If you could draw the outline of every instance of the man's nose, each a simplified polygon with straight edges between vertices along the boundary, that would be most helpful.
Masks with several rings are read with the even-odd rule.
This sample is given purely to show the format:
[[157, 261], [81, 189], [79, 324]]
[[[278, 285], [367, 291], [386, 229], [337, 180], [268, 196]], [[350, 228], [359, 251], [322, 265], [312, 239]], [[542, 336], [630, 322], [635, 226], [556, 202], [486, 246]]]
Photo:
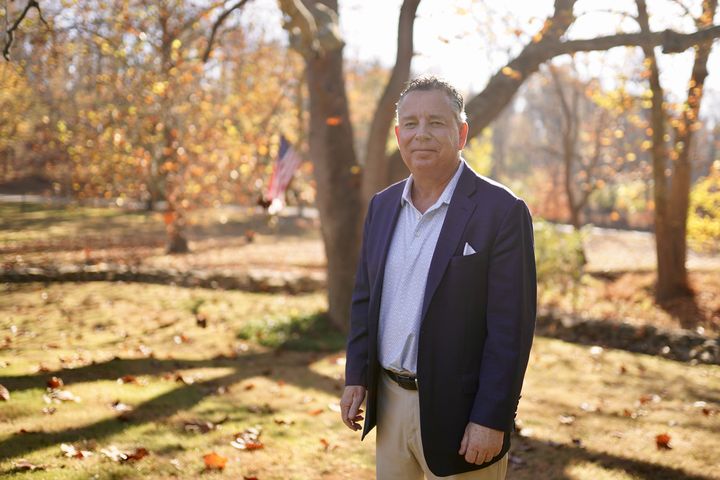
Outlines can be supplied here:
[[428, 125], [426, 122], [419, 122], [416, 136], [422, 139], [429, 138], [429, 134]]

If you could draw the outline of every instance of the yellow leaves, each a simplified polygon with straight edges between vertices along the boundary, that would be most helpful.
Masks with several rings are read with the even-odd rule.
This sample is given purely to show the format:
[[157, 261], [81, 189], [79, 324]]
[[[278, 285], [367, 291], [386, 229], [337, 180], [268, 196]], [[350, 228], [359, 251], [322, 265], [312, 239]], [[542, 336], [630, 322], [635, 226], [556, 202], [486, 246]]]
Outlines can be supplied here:
[[614, 137], [618, 139], [620, 139], [624, 137], [624, 131], [620, 129], [616, 129], [613, 133]]
[[171, 48], [175, 50], [179, 49], [182, 45], [182, 41], [178, 39], [174, 39], [171, 45]]
[[166, 81], [158, 81], [152, 84], [152, 92], [156, 94], [161, 96], [165, 94], [168, 85]]
[[652, 142], [649, 140], [644, 140], [641, 144], [641, 150], [643, 151], [647, 151], [651, 149], [652, 147]]
[[626, 154], [626, 159], [628, 162], [632, 162], [636, 161], [637, 157], [635, 153], [631, 152], [630, 152]]
[[504, 66], [501, 71], [503, 75], [507, 76], [515, 80], [521, 80], [522, 78], [522, 74], [518, 71], [508, 66]]

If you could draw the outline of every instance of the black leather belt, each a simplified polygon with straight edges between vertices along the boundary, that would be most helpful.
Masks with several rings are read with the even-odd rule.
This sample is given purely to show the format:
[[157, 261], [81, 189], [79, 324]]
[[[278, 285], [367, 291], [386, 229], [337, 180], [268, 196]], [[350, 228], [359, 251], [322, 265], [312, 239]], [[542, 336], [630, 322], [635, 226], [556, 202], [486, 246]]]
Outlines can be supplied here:
[[390, 370], [384, 369], [385, 373], [394, 381], [401, 387], [408, 390], [418, 390], [418, 382], [417, 377], [413, 376], [408, 376], [399, 374]]

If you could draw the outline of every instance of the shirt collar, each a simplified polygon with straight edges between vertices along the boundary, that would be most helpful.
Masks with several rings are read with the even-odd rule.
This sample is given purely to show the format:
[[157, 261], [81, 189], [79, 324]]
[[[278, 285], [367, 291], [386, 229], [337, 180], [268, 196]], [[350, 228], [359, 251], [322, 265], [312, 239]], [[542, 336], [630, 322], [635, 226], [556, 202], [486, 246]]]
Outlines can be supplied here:
[[[451, 179], [448, 183], [436, 202], [429, 210], [434, 208], [442, 204], [449, 204], [461, 174], [465, 162], [463, 158], [460, 158], [456, 171]], [[403, 206], [408, 203], [412, 204], [411, 193], [413, 179], [412, 174], [406, 179], [401, 199], [401, 205]]]

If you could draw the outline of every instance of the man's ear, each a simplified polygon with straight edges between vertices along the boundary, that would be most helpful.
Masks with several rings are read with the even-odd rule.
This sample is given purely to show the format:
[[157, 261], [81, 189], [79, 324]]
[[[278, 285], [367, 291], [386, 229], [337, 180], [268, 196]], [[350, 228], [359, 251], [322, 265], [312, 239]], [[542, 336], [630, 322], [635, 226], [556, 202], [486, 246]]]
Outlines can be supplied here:
[[400, 145], [399, 132], [399, 126], [397, 125], [396, 124], [394, 128], [397, 144], [398, 142], [398, 146]]
[[459, 150], [463, 149], [467, 141], [469, 126], [467, 122], [463, 122], [459, 130]]

